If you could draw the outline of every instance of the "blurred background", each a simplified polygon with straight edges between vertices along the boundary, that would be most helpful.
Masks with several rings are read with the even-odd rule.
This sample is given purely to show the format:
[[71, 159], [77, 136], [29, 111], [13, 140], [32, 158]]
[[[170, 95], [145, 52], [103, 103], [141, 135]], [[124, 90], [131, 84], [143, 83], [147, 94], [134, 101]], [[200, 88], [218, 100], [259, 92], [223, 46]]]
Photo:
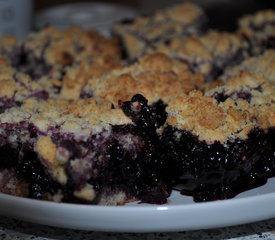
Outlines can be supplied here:
[[[100, 31], [104, 34], [108, 34], [108, 29], [112, 22], [120, 20], [124, 18], [133, 18], [142, 13], [147, 14], [170, 5], [183, 2], [185, 0], [111, 0], [101, 1], [83, 0], [79, 1], [73, 0], [49, 0], [45, 1], [37, 0], [0, 0], [0, 34], [5, 35], [15, 35], [22, 38], [28, 32], [42, 27], [48, 24], [54, 25], [59, 28], [65, 28], [73, 24], [81, 25], [85, 28], [94, 28]], [[209, 21], [210, 27], [227, 30], [234, 30], [236, 23], [236, 19], [242, 15], [248, 13], [252, 13], [260, 9], [275, 8], [275, 0], [243, 0], [239, 1], [233, 0], [191, 0], [195, 3], [203, 7], [209, 17]]]

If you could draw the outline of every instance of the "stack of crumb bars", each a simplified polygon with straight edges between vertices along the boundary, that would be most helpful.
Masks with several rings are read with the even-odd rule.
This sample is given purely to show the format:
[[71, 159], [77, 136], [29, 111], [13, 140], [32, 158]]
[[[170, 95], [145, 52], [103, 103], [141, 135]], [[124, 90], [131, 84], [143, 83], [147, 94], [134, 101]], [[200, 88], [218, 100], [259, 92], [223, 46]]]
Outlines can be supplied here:
[[261, 185], [275, 175], [275, 11], [267, 10], [242, 17], [235, 32], [224, 32], [207, 28], [207, 17], [202, 8], [191, 3], [183, 3], [154, 13], [150, 16], [143, 16], [113, 24], [111, 39], [92, 31], [85, 31], [77, 27], [61, 31], [51, 27], [30, 34], [23, 40], [7, 37], [0, 38], [0, 192], [23, 197], [60, 202], [112, 205], [120, 205], [133, 201], [158, 204], [166, 203], [174, 187], [180, 185], [183, 199], [186, 194], [198, 202], [232, 198], [238, 193]]

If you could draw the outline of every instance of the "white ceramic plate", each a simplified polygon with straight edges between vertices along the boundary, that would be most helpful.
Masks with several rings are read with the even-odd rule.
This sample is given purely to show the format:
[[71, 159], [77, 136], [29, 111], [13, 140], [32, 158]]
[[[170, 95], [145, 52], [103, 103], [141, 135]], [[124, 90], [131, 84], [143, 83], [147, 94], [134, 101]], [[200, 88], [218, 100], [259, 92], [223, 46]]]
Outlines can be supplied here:
[[177, 192], [173, 192], [169, 200], [169, 203], [164, 205], [156, 205], [132, 203], [125, 206], [97, 206], [57, 203], [28, 199], [0, 194], [0, 214], [31, 222], [60, 227], [86, 230], [109, 231], [132, 232], [174, 231], [202, 229], [227, 226], [253, 222], [275, 217], [275, 178], [268, 181], [268, 183], [261, 187], [240, 194], [233, 199], [203, 203], [194, 203], [190, 197], [182, 196]]

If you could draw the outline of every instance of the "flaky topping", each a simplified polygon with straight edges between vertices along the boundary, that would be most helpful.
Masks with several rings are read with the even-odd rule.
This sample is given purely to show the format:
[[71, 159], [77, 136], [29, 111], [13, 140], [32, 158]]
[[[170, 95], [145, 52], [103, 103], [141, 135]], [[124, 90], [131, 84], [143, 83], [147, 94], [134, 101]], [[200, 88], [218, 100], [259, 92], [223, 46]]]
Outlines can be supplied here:
[[[250, 72], [261, 73], [262, 73], [265, 78], [267, 81], [275, 83], [275, 51], [273, 50], [267, 50], [265, 53], [259, 56], [249, 58], [241, 63], [241, 64], [232, 68], [229, 68], [221, 77], [222, 80], [227, 81], [231, 78], [236, 76], [240, 74], [241, 72], [245, 70]], [[238, 84], [237, 81], [236, 84]]]
[[148, 41], [153, 45], [158, 42], [162, 42], [173, 37], [181, 35], [187, 35], [199, 32], [200, 28], [203, 23], [204, 13], [201, 8], [189, 2], [178, 5], [162, 10], [157, 11], [154, 15], [148, 16], [143, 16], [139, 17], [130, 23], [124, 23], [114, 24], [113, 31], [122, 38], [125, 45], [131, 58], [141, 55], [147, 46]]
[[64, 76], [61, 82], [61, 86], [60, 97], [66, 99], [77, 99], [81, 96], [81, 92], [90, 79], [94, 78], [98, 78], [111, 71], [111, 70], [118, 69], [122, 68], [122, 65], [114, 61], [108, 57], [109, 58], [101, 58], [96, 61], [82, 61], [81, 63], [67, 68]]
[[19, 108], [15, 107], [7, 110], [2, 114], [0, 116], [1, 123], [14, 123], [24, 121], [31, 122], [41, 131], [50, 133], [50, 129], [53, 127], [59, 127], [61, 132], [68, 133], [73, 133], [77, 137], [89, 137], [91, 133], [95, 133], [102, 130], [104, 128], [108, 129], [112, 125], [126, 124], [131, 123], [130, 119], [126, 117], [120, 109], [112, 109], [111, 104], [104, 102], [98, 104], [92, 99], [84, 99], [71, 102], [64, 100], [57, 100], [51, 99], [47, 101], [40, 101], [30, 98], [24, 102], [24, 104]]
[[275, 24], [275, 11], [271, 10], [262, 10], [264, 11], [260, 11], [255, 14], [252, 14], [246, 15], [241, 18], [240, 18], [238, 23], [241, 28], [247, 28], [256, 29], [263, 30], [258, 28], [265, 27], [266, 24]]
[[169, 42], [165, 44], [160, 44], [156, 50], [162, 52], [172, 57], [175, 57], [184, 61], [188, 63], [192, 67], [194, 71], [199, 72], [206, 74], [210, 73], [214, 65], [220, 67], [224, 65], [229, 61], [234, 61], [237, 56], [240, 52], [245, 46], [245, 44], [238, 35], [232, 33], [220, 32], [213, 31], [203, 36], [193, 35], [188, 37], [180, 38], [174, 38]]
[[56, 64], [63, 66], [71, 65], [72, 62], [77, 62], [90, 56], [102, 56], [100, 57], [108, 56], [112, 56], [112, 58], [119, 60], [120, 58], [119, 50], [118, 46], [115, 41], [106, 38], [94, 32], [86, 32], [77, 27], [73, 27], [63, 31], [60, 31], [51, 27], [49, 27], [37, 33], [30, 34], [24, 43], [25, 48], [31, 50], [38, 57], [45, 55], [45, 58], [49, 64], [53, 65]]
[[[111, 66], [119, 63], [120, 59], [120, 48], [116, 39], [109, 39], [94, 32], [86, 32], [77, 27], [72, 27], [62, 31], [52, 27], [48, 27], [38, 32], [29, 34], [25, 39], [14, 43], [11, 47], [0, 48], [0, 64], [2, 64], [2, 56], [13, 67], [19, 72], [29, 75], [31, 79], [39, 83], [51, 95], [52, 91], [58, 92], [61, 87], [64, 74], [67, 75], [67, 67], [76, 67], [82, 65], [87, 65], [87, 68], [92, 68], [90, 75], [98, 72], [98, 67], [102, 71], [108, 71]], [[77, 81], [76, 79], [72, 79], [72, 81]], [[63, 81], [67, 83], [69, 81]]]
[[[5, 48], [0, 48], [0, 68], [11, 65], [17, 72], [26, 74], [24, 76], [28, 75], [30, 79], [34, 81], [33, 83], [24, 84], [21, 88], [27, 88], [32, 92], [32, 85], [39, 85], [41, 89], [47, 93], [48, 97], [52, 98], [79, 99], [80, 92], [87, 82], [90, 77], [99, 77], [104, 73], [119, 67], [120, 55], [120, 49], [115, 39], [109, 39], [91, 31], [86, 32], [77, 27], [72, 27], [66, 30], [61, 31], [52, 27], [48, 27], [38, 32], [29, 34], [25, 39], [17, 42], [10, 38], [6, 38], [0, 39], [0, 45], [3, 41]], [[15, 89], [14, 82], [5, 83], [5, 88], [0, 89], [4, 95], [12, 95], [11, 87], [15, 90], [12, 92], [19, 92], [22, 90]], [[4, 90], [9, 88], [9, 91]], [[17, 95], [23, 95], [18, 93]]]
[[5, 97], [9, 98], [13, 96], [15, 94], [16, 88], [16, 82], [13, 77], [14, 73], [13, 69], [6, 66], [3, 66], [3, 64], [1, 64], [0, 71], [0, 82], [1, 86], [0, 91], [0, 98], [4, 98]]
[[162, 15], [166, 15], [170, 18], [174, 20], [180, 21], [182, 23], [187, 24], [191, 24], [204, 14], [202, 9], [196, 5], [190, 2], [186, 2], [180, 5], [176, 5], [167, 9], [166, 12], [159, 12], [156, 14], [156, 18], [160, 18], [158, 16], [161, 18]]
[[251, 45], [251, 49], [249, 51], [253, 53], [254, 55], [262, 53], [263, 50], [267, 48], [273, 48], [272, 45], [274, 45], [275, 29], [275, 10], [264, 10], [251, 15], [247, 15], [243, 17], [239, 20], [239, 29], [238, 31], [241, 36], [248, 40]]
[[[168, 124], [181, 130], [186, 130], [191, 132], [202, 140], [212, 143], [215, 141], [219, 141], [222, 143], [226, 143], [226, 141], [238, 138], [242, 139], [246, 139], [250, 130], [256, 127], [260, 127], [265, 129], [274, 125], [275, 107], [274, 101], [269, 101], [269, 103], [264, 102], [261, 104], [256, 105], [241, 98], [233, 99], [229, 97], [224, 102], [219, 102], [213, 97], [205, 96], [200, 92], [194, 91], [187, 95], [183, 95], [176, 97], [170, 101], [169, 101], [167, 109], [168, 115], [167, 124]], [[275, 92], [273, 88], [273, 95]]]
[[184, 4], [174, 6], [166, 9], [157, 11], [154, 15], [148, 17], [146, 16], [142, 16], [136, 19], [133, 23], [129, 24], [119, 24], [115, 25], [115, 31], [117, 27], [124, 28], [124, 30], [135, 31], [144, 34], [144, 37], [148, 39], [153, 39], [164, 33], [168, 29], [172, 29], [178, 32], [182, 32], [184, 26], [194, 23], [204, 14], [201, 8], [194, 4], [190, 3], [182, 3]]
[[24, 74], [18, 73], [12, 68], [7, 64], [1, 64], [0, 62], [0, 98], [13, 98], [15, 102], [16, 101], [22, 101], [27, 98], [35, 95], [43, 90], [36, 82], [32, 82], [30, 78], [26, 75]]
[[263, 73], [259, 72], [255, 73], [245, 70], [240, 72], [240, 74], [234, 77], [229, 81], [224, 83], [224, 84], [213, 89], [209, 89], [204, 93], [208, 96], [212, 96], [218, 93], [222, 93], [233, 98], [238, 98], [239, 93], [241, 93], [242, 97], [247, 99], [253, 106], [272, 103], [275, 102], [275, 98], [274, 93], [275, 89], [275, 85], [271, 83], [265, 78]]
[[155, 54], [151, 55], [148, 55], [143, 58], [137, 63], [129, 67], [113, 71], [109, 74], [101, 78], [91, 80], [89, 84], [93, 90], [94, 97], [99, 100], [106, 100], [110, 101], [116, 106], [119, 100], [127, 100], [137, 93], [144, 95], [148, 99], [150, 103], [160, 100], [167, 101], [172, 96], [178, 94], [185, 93], [197, 88], [201, 85], [203, 80], [201, 74], [193, 74], [190, 72], [185, 64], [170, 58], [163, 54]]

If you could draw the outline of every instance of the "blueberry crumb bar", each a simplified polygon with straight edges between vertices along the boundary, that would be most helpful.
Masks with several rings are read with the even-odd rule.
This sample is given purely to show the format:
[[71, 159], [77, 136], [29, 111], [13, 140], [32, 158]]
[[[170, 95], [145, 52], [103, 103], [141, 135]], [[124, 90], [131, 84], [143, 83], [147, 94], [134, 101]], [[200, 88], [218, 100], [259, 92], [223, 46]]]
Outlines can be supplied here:
[[275, 46], [275, 10], [264, 10], [258, 12], [254, 14], [247, 15], [239, 19], [239, 32], [246, 40], [250, 46], [250, 55], [256, 55], [260, 54], [267, 49], [274, 48]]
[[187, 2], [162, 10], [158, 10], [155, 14], [148, 16], [141, 16], [136, 19], [130, 20], [126, 20], [113, 25], [113, 34], [121, 39], [127, 54], [130, 59], [138, 57], [144, 54], [149, 49], [154, 49], [156, 45], [178, 36], [186, 36], [192, 34], [200, 34], [205, 27], [207, 21], [205, 14], [201, 8], [193, 3]]
[[[138, 95], [128, 102], [120, 102], [122, 109], [113, 109], [111, 104], [104, 102], [98, 104], [92, 99], [78, 100], [69, 104], [64, 100], [50, 100], [41, 102], [31, 98], [25, 101], [21, 107], [10, 108], [0, 115], [0, 148], [1, 160], [0, 167], [1, 171], [0, 178], [4, 179], [0, 186], [1, 191], [32, 198], [69, 202], [77, 202], [110, 205], [123, 204], [129, 201], [138, 200], [155, 203], [165, 203], [171, 189], [168, 178], [163, 180], [165, 165], [157, 161], [158, 147], [158, 140], [155, 129], [165, 121], [164, 107], [159, 106], [153, 107], [148, 106], [144, 98]], [[4, 182], [9, 182], [16, 190], [6, 189]], [[151, 112], [155, 114], [153, 119]]]
[[243, 72], [242, 74], [222, 86], [209, 90], [204, 95], [200, 92], [192, 92], [188, 95], [181, 95], [168, 102], [167, 112], [168, 116], [164, 129], [161, 135], [162, 143], [168, 151], [167, 156], [175, 165], [179, 176], [178, 183], [183, 194], [193, 196], [196, 202], [230, 198], [243, 191], [265, 183], [268, 177], [274, 176], [275, 170], [275, 147], [274, 143], [275, 133], [275, 112], [274, 85], [266, 81], [262, 74]]
[[240, 18], [237, 32], [225, 32], [206, 28], [206, 15], [199, 6], [187, 2], [156, 12], [150, 16], [141, 16], [136, 19], [114, 23], [112, 31], [116, 38], [107, 38], [93, 31], [84, 31], [77, 27], [61, 30], [49, 27], [28, 35], [24, 40], [7, 37], [0, 38], [0, 192], [23, 197], [61, 202], [107, 205], [120, 205], [133, 201], [156, 204], [168, 203], [172, 189], [180, 190], [182, 194], [191, 196], [197, 202], [231, 198], [241, 192], [264, 184], [268, 178], [275, 176], [275, 68], [274, 33], [275, 13], [271, 10], [263, 11]]

